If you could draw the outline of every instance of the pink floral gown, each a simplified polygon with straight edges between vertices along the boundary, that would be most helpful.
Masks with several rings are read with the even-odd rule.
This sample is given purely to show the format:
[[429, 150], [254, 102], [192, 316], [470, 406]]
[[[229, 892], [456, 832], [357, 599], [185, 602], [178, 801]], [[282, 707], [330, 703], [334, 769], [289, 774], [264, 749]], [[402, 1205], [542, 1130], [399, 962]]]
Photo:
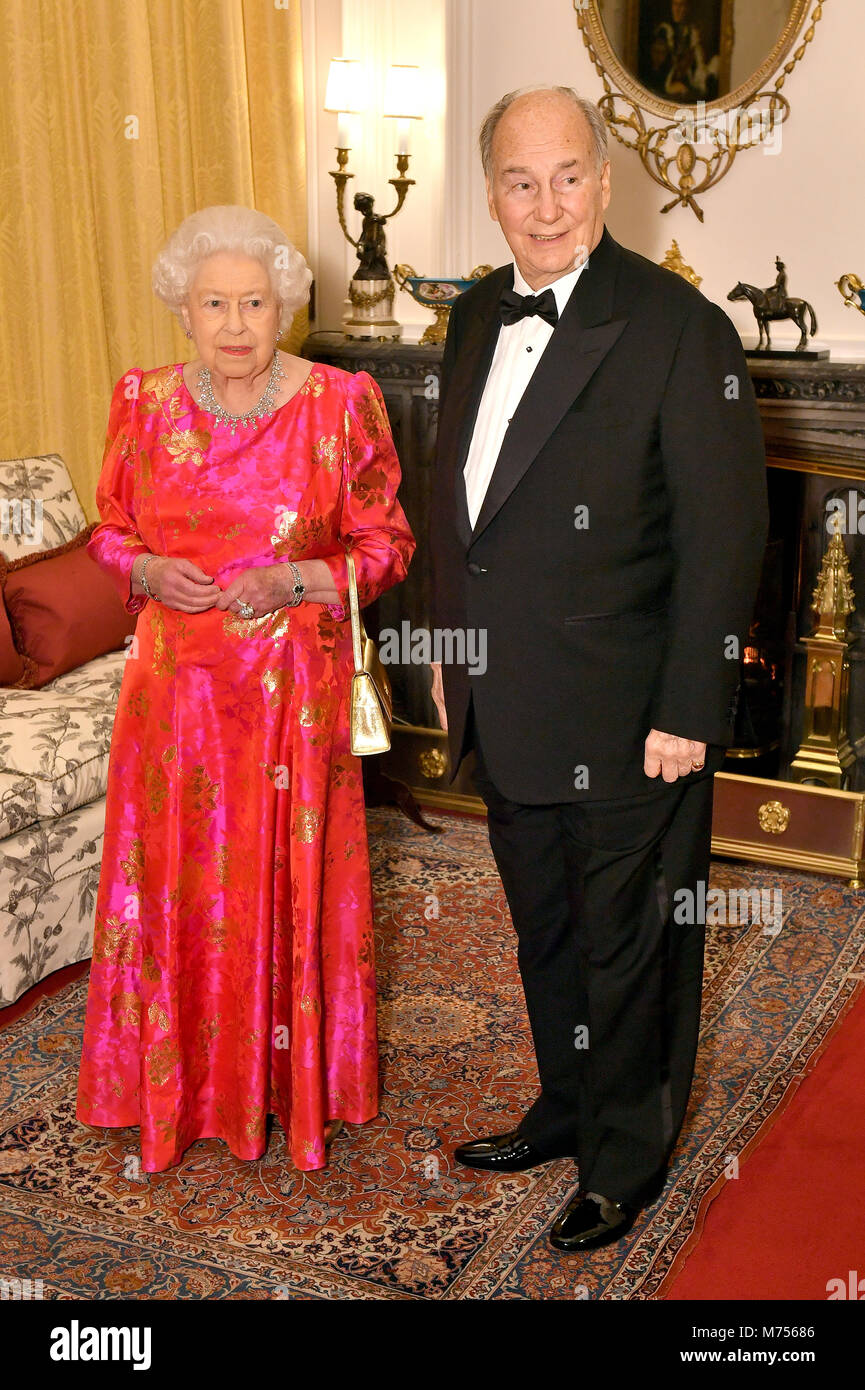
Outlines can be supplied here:
[[[305, 1171], [325, 1165], [324, 1126], [333, 1117], [360, 1124], [377, 1114], [377, 1053], [372, 903], [360, 761], [350, 753], [348, 715], [352, 664], [345, 549], [353, 550], [362, 605], [404, 578], [415, 544], [396, 496], [400, 473], [379, 388], [368, 375], [317, 365], [300, 391], [266, 420], [233, 432], [196, 407], [177, 364], [146, 372], [133, 368], [115, 386], [97, 500], [102, 521], [89, 542], [90, 554], [114, 578], [128, 609], [140, 613], [122, 684], [111, 750], [105, 836], [77, 1107], [78, 1119], [93, 1126], [140, 1126], [142, 1165], [147, 1172], [168, 1168], [199, 1137], [220, 1137], [242, 1159], [264, 1153], [268, 1112], [280, 1117], [294, 1164]], [[224, 588], [237, 570], [287, 559], [323, 558], [333, 574], [343, 607], [307, 603], [248, 621], [214, 609], [192, 616], [130, 594], [130, 570], [137, 554], [147, 552], [191, 559]]]

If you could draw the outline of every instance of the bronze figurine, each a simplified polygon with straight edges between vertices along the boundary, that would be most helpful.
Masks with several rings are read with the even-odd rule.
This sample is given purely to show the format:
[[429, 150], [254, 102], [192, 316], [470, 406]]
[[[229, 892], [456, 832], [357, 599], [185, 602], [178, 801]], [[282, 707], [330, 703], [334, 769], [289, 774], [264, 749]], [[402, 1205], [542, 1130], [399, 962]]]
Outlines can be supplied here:
[[759, 327], [757, 350], [763, 349], [765, 336], [765, 351], [772, 350], [768, 322], [788, 319], [792, 320], [800, 330], [801, 336], [795, 350], [802, 353], [808, 346], [809, 334], [806, 328], [806, 314], [810, 314], [810, 337], [815, 336], [818, 327], [816, 315], [812, 305], [803, 299], [788, 297], [786, 267], [784, 262], [776, 258], [776, 282], [766, 290], [740, 281], [727, 296], [728, 301], [748, 300], [751, 304]]

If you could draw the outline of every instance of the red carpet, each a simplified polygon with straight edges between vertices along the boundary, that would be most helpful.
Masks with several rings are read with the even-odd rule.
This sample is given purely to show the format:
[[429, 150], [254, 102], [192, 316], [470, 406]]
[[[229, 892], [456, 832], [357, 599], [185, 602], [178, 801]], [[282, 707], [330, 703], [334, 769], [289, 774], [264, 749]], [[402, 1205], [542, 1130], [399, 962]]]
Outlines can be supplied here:
[[719, 1193], [677, 1260], [658, 1296], [673, 1300], [826, 1300], [836, 1288], [829, 1281], [842, 1280], [845, 1297], [861, 1278], [860, 1300], [865, 1297], [865, 1089], [861, 1083], [865, 1052], [865, 993], [860, 992], [819, 1058], [769, 1130], [757, 1135], [755, 1151], [741, 1158], [738, 1180], [721, 1180], [713, 1190]]

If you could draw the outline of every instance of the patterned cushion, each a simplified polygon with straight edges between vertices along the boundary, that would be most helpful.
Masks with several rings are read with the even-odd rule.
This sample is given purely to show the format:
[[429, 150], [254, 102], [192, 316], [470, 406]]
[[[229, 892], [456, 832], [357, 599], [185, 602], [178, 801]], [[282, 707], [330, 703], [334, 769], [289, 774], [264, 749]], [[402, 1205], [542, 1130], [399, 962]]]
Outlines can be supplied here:
[[4, 838], [34, 823], [38, 817], [36, 805], [36, 788], [33, 779], [13, 772], [1, 771], [0, 776], [0, 838]]
[[38, 822], [0, 842], [0, 1009], [16, 999], [47, 974], [91, 955], [94, 911], [102, 857], [105, 799], [101, 798], [58, 819]]
[[62, 458], [54, 453], [45, 456], [0, 460], [0, 550], [9, 560], [64, 544], [74, 538], [87, 524], [85, 516]]
[[[4, 770], [0, 791], [0, 834], [7, 834], [39, 819], [57, 817], [105, 795], [111, 734], [125, 659], [123, 651], [103, 655], [38, 690], [0, 689], [0, 765]], [[23, 784], [29, 781], [33, 790], [28, 795]]]

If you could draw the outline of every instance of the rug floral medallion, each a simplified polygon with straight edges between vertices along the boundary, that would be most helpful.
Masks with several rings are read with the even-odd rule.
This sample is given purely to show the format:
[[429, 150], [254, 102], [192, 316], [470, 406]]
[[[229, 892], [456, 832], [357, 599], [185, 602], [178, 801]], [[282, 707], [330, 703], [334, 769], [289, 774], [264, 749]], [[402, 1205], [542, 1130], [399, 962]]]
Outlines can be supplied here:
[[783, 913], [771, 928], [752, 918], [709, 925], [702, 1039], [691, 1103], [666, 1190], [623, 1241], [585, 1257], [561, 1256], [547, 1242], [548, 1227], [578, 1182], [575, 1163], [564, 1159], [522, 1174], [493, 1177], [455, 1165], [452, 1150], [463, 1137], [507, 1130], [533, 1101], [537, 1082], [510, 921], [482, 821], [439, 814], [440, 832], [429, 835], [389, 809], [368, 813], [376, 893], [381, 1093], [379, 1117], [363, 1127], [346, 1126], [331, 1147], [328, 1168], [301, 1174], [290, 1165], [280, 1124], [274, 1123], [266, 1153], [255, 1163], [235, 1159], [220, 1140], [198, 1141], [175, 1168], [153, 1175], [140, 1171], [136, 1130], [92, 1130], [77, 1123], [74, 1111], [87, 979], [77, 981], [0, 1031], [0, 1278], [42, 1279], [45, 1299], [373, 1299], [422, 1300], [653, 1299], [693, 1229], [706, 1195], [724, 1179], [737, 1180], [739, 1158], [804, 1074], [865, 976], [865, 899], [837, 882], [787, 871], [715, 861], [711, 887], [781, 890]]

